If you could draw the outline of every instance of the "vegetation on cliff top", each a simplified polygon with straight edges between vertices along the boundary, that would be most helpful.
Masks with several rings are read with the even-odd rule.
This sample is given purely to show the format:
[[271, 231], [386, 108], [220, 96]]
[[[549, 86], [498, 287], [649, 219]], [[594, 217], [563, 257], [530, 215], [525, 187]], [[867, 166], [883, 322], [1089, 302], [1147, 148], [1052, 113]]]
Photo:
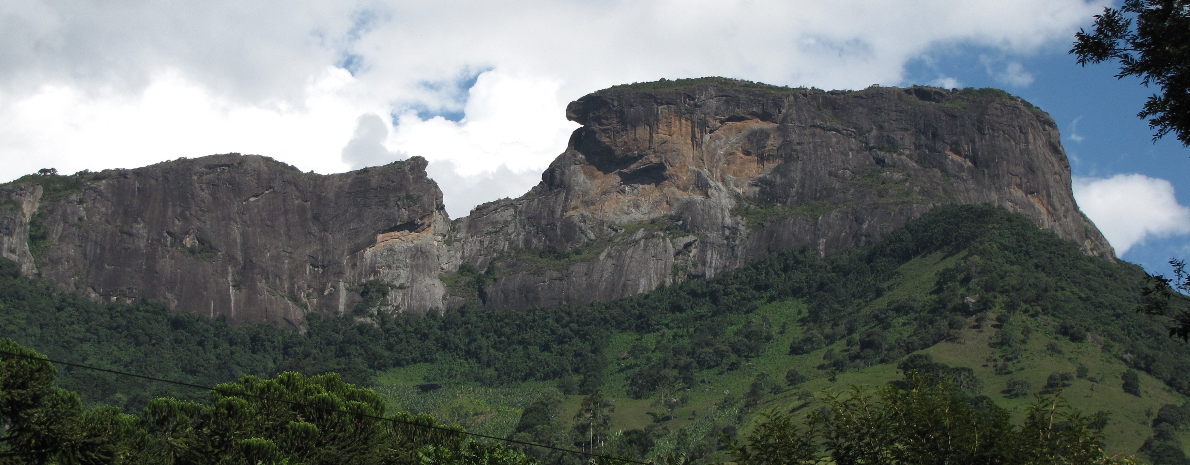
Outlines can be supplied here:
[[[679, 92], [702, 86], [714, 86], [724, 89], [760, 92], [777, 96], [789, 95], [811, 90], [804, 87], [779, 86], [757, 82], [721, 77], [703, 77], [671, 80], [663, 78], [657, 81], [637, 82], [612, 86], [604, 91], [668, 92]], [[961, 107], [967, 101], [983, 102], [996, 99], [1021, 100], [1007, 92], [996, 88], [969, 88], [951, 89], [933, 88], [953, 97], [942, 104]], [[882, 87], [876, 84], [865, 89], [849, 91], [829, 91], [849, 94], [862, 94]], [[1029, 108], [1036, 108], [1030, 104]]]
[[720, 77], [704, 77], [700, 78], [694, 78], [670, 80], [663, 78], [657, 81], [645, 82], [638, 82], [613, 86], [606, 90], [620, 90], [658, 92], [684, 91], [698, 86], [711, 85], [728, 89], [759, 91], [772, 94], [781, 95], [794, 93], [805, 90], [805, 88], [793, 88], [785, 86], [778, 86], [745, 80]]

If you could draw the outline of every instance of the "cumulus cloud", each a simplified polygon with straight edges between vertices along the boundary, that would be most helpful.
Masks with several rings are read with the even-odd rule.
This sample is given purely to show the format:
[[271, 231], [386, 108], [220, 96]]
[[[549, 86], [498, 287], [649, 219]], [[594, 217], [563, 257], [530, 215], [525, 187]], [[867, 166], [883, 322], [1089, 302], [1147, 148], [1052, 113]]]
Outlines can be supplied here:
[[364, 114], [357, 119], [356, 128], [351, 139], [341, 152], [342, 161], [347, 164], [353, 169], [359, 169], [364, 167], [382, 165], [400, 159], [407, 158], [398, 153], [388, 150], [385, 144], [389, 134], [389, 124], [376, 115], [372, 114]]
[[559, 82], [551, 80], [510, 75], [499, 71], [490, 71], [479, 75], [469, 93], [464, 111], [465, 117], [458, 121], [452, 121], [440, 116], [424, 119], [411, 109], [397, 117], [396, 130], [392, 137], [394, 146], [406, 154], [423, 156], [432, 161], [451, 161], [463, 176], [473, 176], [486, 172], [495, 172], [501, 165], [512, 171], [543, 170], [564, 148], [570, 134], [578, 125], [565, 119], [563, 108], [566, 103], [558, 99]]
[[[921, 1], [907, 4], [853, 0], [826, 3], [806, 0], [729, 1], [565, 2], [546, 0], [503, 2], [364, 0], [337, 2], [290, 0], [125, 3], [88, 0], [38, 1], [0, 2], [0, 154], [0, 181], [54, 165], [61, 171], [136, 166], [172, 158], [230, 151], [266, 154], [308, 170], [337, 172], [397, 153], [450, 163], [464, 180], [543, 169], [563, 148], [572, 125], [564, 119], [564, 104], [594, 90], [625, 82], [717, 75], [785, 85], [845, 88], [901, 84], [906, 63], [941, 45], [962, 43], [988, 47], [1009, 58], [1068, 41], [1073, 29], [1110, 3], [1106, 0]], [[1010, 82], [1024, 83], [1032, 77], [1009, 61], [996, 69]], [[388, 126], [382, 143], [377, 119]], [[376, 115], [364, 124], [359, 115]]]
[[510, 169], [504, 164], [491, 171], [480, 172], [473, 175], [460, 175], [463, 170], [451, 160], [429, 162], [427, 173], [439, 186], [443, 192], [445, 208], [450, 218], [457, 218], [468, 215], [471, 209], [482, 203], [503, 198], [517, 198], [541, 181], [541, 170], [529, 170], [515, 171]]
[[1178, 204], [1172, 184], [1167, 180], [1148, 177], [1140, 174], [1121, 174], [1108, 178], [1073, 178], [1074, 195], [1081, 209], [1097, 226], [1119, 255], [1123, 256], [1129, 249], [1151, 237], [1159, 238], [1190, 233], [1190, 208]]
[[1024, 69], [1024, 66], [1019, 62], [1015, 61], [1001, 62], [985, 55], [981, 57], [981, 61], [984, 65], [988, 74], [994, 78], [997, 82], [1014, 87], [1028, 87], [1035, 79], [1033, 75]]
[[946, 89], [951, 89], [960, 88], [961, 86], [960, 82], [956, 78], [947, 76], [941, 76], [934, 80], [929, 83], [932, 86], [938, 87]]

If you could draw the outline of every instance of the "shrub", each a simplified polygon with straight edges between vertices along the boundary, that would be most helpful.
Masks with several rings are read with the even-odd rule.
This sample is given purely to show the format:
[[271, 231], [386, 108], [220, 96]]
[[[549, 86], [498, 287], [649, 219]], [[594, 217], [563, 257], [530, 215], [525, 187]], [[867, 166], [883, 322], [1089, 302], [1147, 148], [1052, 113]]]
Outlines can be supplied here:
[[1141, 395], [1139, 377], [1138, 373], [1134, 370], [1130, 369], [1122, 375], [1123, 387], [1124, 392], [1140, 397]]
[[1033, 386], [1028, 381], [1018, 378], [1010, 378], [1007, 382], [1007, 387], [1003, 392], [1007, 398], [1018, 398], [1028, 396]]
[[800, 373], [797, 369], [789, 369], [785, 375], [785, 379], [788, 385], [792, 387], [800, 384], [804, 382], [808, 379], [805, 375]]

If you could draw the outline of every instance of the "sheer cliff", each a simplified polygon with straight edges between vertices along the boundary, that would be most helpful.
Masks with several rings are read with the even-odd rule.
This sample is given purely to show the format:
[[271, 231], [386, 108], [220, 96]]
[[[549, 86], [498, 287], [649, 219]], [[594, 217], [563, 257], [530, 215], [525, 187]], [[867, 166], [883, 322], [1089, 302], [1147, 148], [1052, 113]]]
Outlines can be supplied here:
[[233, 321], [266, 320], [298, 324], [306, 311], [346, 312], [358, 298], [351, 289], [370, 279], [390, 284], [386, 309], [420, 313], [448, 308], [472, 297], [490, 307], [511, 309], [620, 298], [688, 279], [707, 278], [777, 250], [808, 246], [822, 254], [869, 242], [940, 204], [993, 204], [1027, 215], [1038, 225], [1080, 245], [1085, 253], [1111, 260], [1114, 253], [1094, 225], [1080, 213], [1071, 193], [1069, 168], [1055, 123], [1046, 113], [1013, 96], [991, 89], [951, 91], [924, 87], [831, 91], [777, 87], [717, 78], [620, 85], [571, 102], [566, 116], [582, 125], [536, 187], [522, 197], [491, 202], [452, 222], [445, 216], [438, 187], [426, 177], [422, 158], [329, 177], [302, 173], [263, 157], [225, 155], [67, 177], [30, 177], [0, 187], [0, 254], [20, 262], [23, 270], [102, 298], [160, 297], [182, 311], [228, 315]]
[[[45, 177], [31, 176], [0, 188], [0, 254], [18, 262], [26, 274], [38, 274], [67, 288], [105, 299], [161, 298], [173, 308], [208, 316], [224, 315], [234, 322], [264, 320], [300, 326], [307, 311], [342, 313], [354, 303], [351, 287], [381, 274], [388, 281], [401, 283], [405, 292], [391, 295], [402, 308], [419, 309], [439, 307], [443, 288], [436, 266], [426, 269], [420, 255], [435, 255], [432, 241], [425, 240], [435, 228], [447, 229], [440, 190], [425, 174], [426, 161], [420, 158], [328, 177], [304, 172], [264, 157], [229, 154], [168, 162], [137, 169]], [[400, 247], [387, 246], [387, 263], [372, 266], [374, 249], [396, 241]]]

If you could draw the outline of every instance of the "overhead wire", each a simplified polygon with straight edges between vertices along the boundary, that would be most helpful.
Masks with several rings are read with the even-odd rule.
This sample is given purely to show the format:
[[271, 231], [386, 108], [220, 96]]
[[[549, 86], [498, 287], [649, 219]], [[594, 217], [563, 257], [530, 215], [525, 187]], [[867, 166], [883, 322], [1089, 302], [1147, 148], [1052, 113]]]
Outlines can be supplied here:
[[487, 435], [435, 425], [413, 422], [367, 414], [351, 412], [345, 410], [321, 407], [294, 401], [209, 387], [196, 384], [132, 373], [63, 361], [0, 350], [0, 355], [6, 355], [47, 362], [67, 366], [109, 373], [117, 375], [131, 377], [216, 392], [230, 396], [250, 397], [263, 400], [278, 402], [330, 412], [343, 413], [413, 426], [434, 429], [452, 433], [517, 444], [598, 458], [645, 465], [652, 465], [652, 463], [564, 448], [518, 440]]

